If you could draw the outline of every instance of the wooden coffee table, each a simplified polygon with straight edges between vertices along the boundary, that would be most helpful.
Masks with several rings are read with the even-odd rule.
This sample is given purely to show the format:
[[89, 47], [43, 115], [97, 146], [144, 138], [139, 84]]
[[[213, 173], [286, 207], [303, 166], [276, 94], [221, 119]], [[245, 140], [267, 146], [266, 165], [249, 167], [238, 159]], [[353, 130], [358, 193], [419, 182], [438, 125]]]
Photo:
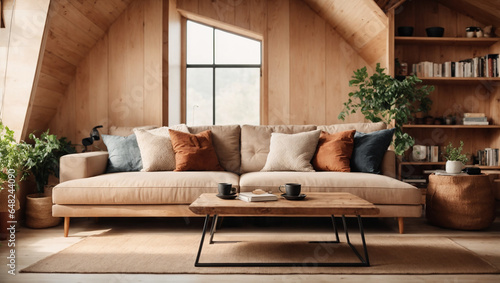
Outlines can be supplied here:
[[[195, 267], [256, 267], [295, 266], [299, 265], [306, 266], [370, 266], [361, 217], [363, 215], [375, 215], [379, 213], [379, 209], [369, 202], [363, 199], [349, 193], [307, 193], [307, 197], [303, 200], [299, 201], [292, 201], [286, 200], [280, 197], [278, 201], [262, 202], [245, 202], [237, 199], [231, 200], [224, 200], [219, 198], [214, 194], [203, 194], [189, 206], [190, 210], [197, 214], [206, 215], [199, 248], [195, 262]], [[301, 262], [299, 263], [290, 262], [274, 263], [255, 263], [251, 262], [243, 263], [201, 263], [199, 262], [208, 225], [211, 215], [213, 219], [210, 231], [210, 244], [216, 243], [213, 238], [218, 217], [222, 215], [227, 216], [324, 216], [328, 216], [332, 219], [334, 231], [336, 237], [336, 241], [309, 242], [312, 243], [340, 243], [336, 225], [335, 226], [334, 215], [341, 215], [347, 242], [356, 256], [359, 258], [360, 262], [308, 263]], [[356, 216], [362, 241], [364, 258], [350, 242], [348, 231], [345, 218], [346, 215]]]

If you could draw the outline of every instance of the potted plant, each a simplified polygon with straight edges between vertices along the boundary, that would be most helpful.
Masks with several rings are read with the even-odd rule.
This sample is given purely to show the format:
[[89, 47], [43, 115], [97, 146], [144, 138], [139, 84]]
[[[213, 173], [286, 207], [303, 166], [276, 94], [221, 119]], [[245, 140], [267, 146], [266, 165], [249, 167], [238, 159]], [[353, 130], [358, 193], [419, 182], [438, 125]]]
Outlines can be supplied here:
[[422, 81], [415, 76], [408, 76], [401, 80], [396, 79], [384, 73], [384, 69], [377, 62], [375, 73], [369, 77], [366, 66], [353, 72], [354, 74], [349, 82], [349, 86], [357, 87], [357, 90], [350, 92], [348, 101], [344, 103], [344, 107], [338, 116], [339, 120], [344, 120], [346, 115], [355, 113], [359, 110], [368, 121], [377, 122], [383, 121], [387, 124], [393, 123], [395, 128], [395, 138], [393, 142], [394, 148], [397, 155], [402, 155], [409, 148], [414, 145], [414, 140], [408, 133], [404, 133], [402, 129], [403, 125], [408, 123], [417, 112], [428, 112], [433, 101], [428, 97], [435, 88], [432, 86], [418, 86]]
[[20, 209], [19, 201], [17, 197], [17, 190], [19, 186], [19, 182], [23, 180], [30, 174], [26, 164], [28, 153], [30, 146], [23, 142], [16, 142], [13, 131], [3, 124], [0, 119], [0, 179], [1, 183], [0, 192], [0, 216], [1, 226], [0, 224], [1, 233], [0, 238], [3, 239], [7, 236], [6, 232], [7, 227], [3, 227], [7, 224], [7, 220], [14, 220], [10, 217], [16, 217], [16, 211]]
[[460, 173], [463, 167], [468, 160], [467, 155], [462, 153], [464, 143], [460, 140], [460, 146], [457, 148], [453, 147], [452, 143], [450, 142], [445, 148], [444, 157], [447, 161], [446, 162], [446, 172], [448, 173], [457, 174], [455, 173]]
[[51, 192], [46, 192], [45, 190], [51, 175], [59, 177], [59, 160], [62, 155], [76, 152], [75, 148], [64, 137], [59, 139], [54, 135], [46, 131], [38, 139], [34, 134], [30, 134], [30, 139], [34, 141], [28, 156], [27, 164], [32, 174], [34, 175], [37, 189], [37, 193], [33, 194], [27, 196], [26, 209], [26, 226], [33, 228], [43, 228], [55, 226], [60, 222], [60, 218], [52, 217], [52, 199]]

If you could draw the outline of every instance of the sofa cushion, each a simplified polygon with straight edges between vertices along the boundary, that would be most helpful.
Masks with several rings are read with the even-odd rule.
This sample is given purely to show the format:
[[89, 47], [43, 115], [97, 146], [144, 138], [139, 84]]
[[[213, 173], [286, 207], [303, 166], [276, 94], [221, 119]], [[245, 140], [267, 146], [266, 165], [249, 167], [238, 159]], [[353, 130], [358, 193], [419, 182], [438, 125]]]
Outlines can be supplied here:
[[53, 190], [53, 202], [56, 204], [86, 204], [90, 205], [99, 204], [109, 204], [113, 205], [126, 204], [135, 204], [139, 205], [148, 204], [191, 204], [201, 193], [218, 193], [217, 185], [222, 182], [231, 183], [237, 187], [239, 176], [233, 173], [221, 171], [207, 172], [196, 172], [188, 171], [184, 172], [162, 171], [155, 172], [126, 172], [107, 174], [81, 179], [73, 180], [58, 184]]
[[354, 145], [354, 138], [355, 130], [346, 131], [332, 134], [322, 131], [318, 143], [318, 147], [312, 162], [314, 169], [320, 171], [329, 171], [350, 172], [350, 161]]
[[181, 124], [170, 127], [162, 127], [150, 130], [138, 129], [133, 129], [137, 137], [137, 141], [140, 151], [143, 167], [142, 171], [170, 171], [174, 170], [176, 165], [175, 160], [175, 153], [172, 146], [168, 130], [172, 129], [183, 132], [189, 133], [187, 126], [185, 124]]
[[277, 125], [263, 126], [243, 125], [241, 128], [241, 173], [260, 171], [264, 166], [266, 162], [270, 147], [271, 134], [274, 132], [278, 133], [291, 134], [316, 130], [316, 126], [312, 125]]
[[175, 155], [176, 166], [174, 171], [220, 171], [224, 170], [220, 165], [212, 143], [212, 135], [210, 129], [197, 134], [191, 134], [169, 129], [169, 131]]
[[149, 126], [131, 127], [113, 126], [109, 127], [109, 133], [110, 135], [127, 136], [134, 134], [134, 130], [139, 129], [145, 130], [149, 130], [157, 128], [159, 126], [150, 125]]
[[286, 183], [298, 183], [302, 184], [302, 192], [306, 194], [309, 192], [348, 192], [367, 200], [375, 204], [420, 204], [421, 200], [421, 192], [415, 187], [399, 180], [386, 176], [367, 173], [341, 172], [329, 172], [324, 171], [320, 172], [256, 172], [246, 173], [240, 176], [240, 191], [245, 192], [252, 191], [256, 189], [262, 189], [266, 191], [272, 190], [274, 193], [278, 193], [278, 187]]
[[379, 174], [381, 173], [380, 165], [381, 165], [384, 154], [387, 150], [392, 140], [395, 128], [368, 133], [355, 132], [354, 141], [354, 147], [351, 162], [351, 171], [356, 172], [374, 173]]
[[212, 133], [212, 142], [220, 164], [225, 170], [235, 173], [239, 173], [241, 160], [240, 155], [240, 125], [215, 125], [213, 126], [194, 126], [188, 127], [190, 133], [196, 134], [209, 129]]
[[260, 171], [314, 171], [314, 170], [310, 162], [315, 153], [319, 138], [320, 130], [311, 131], [294, 134], [271, 133], [270, 150], [264, 168]]
[[109, 154], [107, 167], [106, 172], [110, 173], [117, 172], [138, 171], [142, 169], [141, 156], [136, 137], [134, 134], [133, 134], [126, 137], [109, 135], [102, 135], [103, 141], [107, 148]]
[[317, 126], [317, 128], [323, 131], [330, 133], [334, 133], [351, 130], [355, 130], [358, 132], [368, 133], [385, 129], [387, 128], [386, 124], [383, 122], [378, 122], [376, 123], [349, 123], [343, 124], [323, 125]]

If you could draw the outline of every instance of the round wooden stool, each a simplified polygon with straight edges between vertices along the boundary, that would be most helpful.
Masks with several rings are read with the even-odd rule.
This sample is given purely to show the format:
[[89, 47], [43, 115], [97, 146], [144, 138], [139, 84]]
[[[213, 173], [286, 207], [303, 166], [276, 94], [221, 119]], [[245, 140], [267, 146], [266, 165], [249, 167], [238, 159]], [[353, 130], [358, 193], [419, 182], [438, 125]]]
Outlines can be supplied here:
[[429, 182], [426, 197], [426, 216], [430, 223], [441, 227], [468, 230], [475, 230], [487, 228], [491, 225], [495, 218], [495, 199], [492, 185], [487, 175], [463, 175], [451, 176], [435, 175], [433, 174], [429, 176]]

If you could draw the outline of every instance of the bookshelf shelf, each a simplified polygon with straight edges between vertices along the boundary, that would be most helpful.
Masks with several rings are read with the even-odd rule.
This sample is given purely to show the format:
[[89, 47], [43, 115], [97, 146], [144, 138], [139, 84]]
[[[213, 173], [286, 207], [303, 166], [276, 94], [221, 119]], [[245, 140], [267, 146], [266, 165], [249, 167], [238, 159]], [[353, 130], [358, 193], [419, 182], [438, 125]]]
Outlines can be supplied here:
[[500, 41], [500, 38], [475, 38], [453, 37], [405, 37], [395, 36], [395, 44], [402, 44], [411, 45], [415, 44], [424, 45], [447, 45], [479, 46], [490, 46]]
[[403, 128], [409, 129], [413, 128], [424, 129], [434, 129], [438, 128], [445, 129], [500, 129], [500, 125], [404, 125]]
[[423, 78], [419, 78], [423, 81], [424, 84], [442, 84], [465, 85], [469, 85], [481, 83], [486, 85], [494, 83], [499, 83], [500, 81], [500, 77], [421, 77]]

